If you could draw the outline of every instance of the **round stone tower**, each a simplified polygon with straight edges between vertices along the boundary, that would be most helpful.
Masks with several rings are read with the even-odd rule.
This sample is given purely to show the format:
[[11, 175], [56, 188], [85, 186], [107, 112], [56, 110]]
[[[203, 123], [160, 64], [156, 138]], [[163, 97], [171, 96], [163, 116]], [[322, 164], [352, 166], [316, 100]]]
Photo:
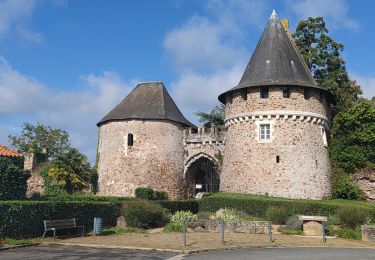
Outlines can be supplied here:
[[99, 162], [98, 166], [99, 184], [99, 193], [103, 195], [133, 196], [137, 187], [147, 187], [161, 191], [167, 191], [170, 198], [181, 198], [185, 196], [185, 187], [183, 178], [184, 166], [184, 148], [183, 141], [185, 128], [195, 126], [185, 119], [164, 86], [162, 82], [150, 82], [138, 84], [128, 96], [97, 124], [99, 128], [99, 142], [98, 146]]
[[294, 198], [320, 199], [330, 195], [330, 165], [327, 148], [327, 136], [329, 132], [330, 104], [332, 97], [330, 93], [318, 87], [311, 75], [288, 30], [273, 12], [244, 73], [238, 85], [219, 96], [219, 100], [225, 104], [225, 123], [227, 128], [226, 141], [220, 187], [220, 191], [245, 193]]

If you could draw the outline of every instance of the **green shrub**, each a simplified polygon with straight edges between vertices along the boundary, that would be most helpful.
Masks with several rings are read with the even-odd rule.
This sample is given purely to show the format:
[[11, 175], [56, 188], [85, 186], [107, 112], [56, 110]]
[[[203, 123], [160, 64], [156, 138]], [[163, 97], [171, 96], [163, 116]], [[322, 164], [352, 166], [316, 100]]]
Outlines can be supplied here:
[[148, 188], [138, 187], [140, 188], [136, 188], [135, 193], [135, 197], [140, 199], [149, 200], [153, 200], [154, 198], [154, 193], [153, 189], [149, 188]]
[[294, 216], [290, 216], [286, 221], [285, 225], [285, 229], [292, 230], [302, 230], [303, 228], [303, 221], [299, 219], [299, 216], [297, 215], [292, 215]]
[[293, 230], [285, 228], [284, 228], [280, 230], [281, 234], [288, 235], [303, 235], [303, 231], [301, 230]]
[[21, 238], [40, 237], [43, 233], [44, 229], [43, 224], [43, 220], [52, 219], [59, 219], [76, 218], [78, 225], [84, 225], [86, 230], [89, 231], [92, 229], [94, 217], [103, 217], [103, 226], [112, 226], [116, 225], [117, 217], [120, 216], [120, 206], [117, 204], [101, 202], [74, 202], [42, 201], [0, 201], [0, 237]]
[[359, 226], [355, 228], [343, 228], [337, 231], [336, 230], [336, 235], [341, 238], [348, 239], [361, 240], [361, 229]]
[[183, 223], [183, 221], [190, 222], [197, 221], [197, 215], [196, 215], [189, 211], [178, 211], [172, 215], [171, 220], [172, 223]]
[[358, 186], [353, 183], [352, 182], [349, 177], [345, 174], [346, 175], [343, 175], [333, 184], [332, 193], [333, 198], [343, 199], [352, 200], [362, 200], [366, 197], [364, 193]]
[[240, 219], [240, 214], [234, 209], [226, 208], [222, 208], [224, 209], [219, 209], [216, 213], [210, 216], [209, 219], [214, 220], [223, 220], [227, 221], [232, 220], [236, 220]]
[[168, 193], [164, 191], [154, 191], [154, 199], [157, 200], [168, 200]]
[[53, 178], [48, 174], [49, 170], [54, 166], [50, 163], [46, 163], [39, 169], [39, 173], [43, 179], [44, 185], [44, 196], [53, 197], [61, 197], [68, 196], [68, 194], [65, 190], [54, 184]]
[[197, 200], [191, 199], [193, 200], [180, 200], [170, 201], [166, 200], [158, 201], [154, 201], [156, 202], [165, 208], [169, 210], [170, 210], [171, 213], [174, 213], [178, 211], [190, 211], [195, 214], [198, 213], [199, 209], [199, 204]]
[[345, 207], [338, 209], [336, 212], [336, 216], [340, 225], [346, 227], [351, 228], [355, 228], [361, 225], [365, 224], [368, 219], [368, 216], [366, 212], [362, 209], [354, 207]]
[[142, 200], [132, 200], [124, 203], [123, 209], [123, 213], [127, 226], [131, 227], [142, 228], [153, 228], [163, 226], [167, 222], [166, 215], [166, 210], [160, 205], [156, 203], [148, 201]]
[[289, 218], [291, 214], [288, 211], [288, 210], [282, 207], [271, 207], [269, 208], [268, 208], [265, 214], [266, 219], [270, 221], [274, 224], [278, 224], [282, 225], [286, 224], [287, 219]]
[[171, 223], [167, 224], [163, 229], [163, 232], [182, 232], [182, 224], [178, 223]]
[[20, 199], [24, 198], [26, 193], [27, 187], [27, 179], [32, 175], [27, 171], [23, 170], [23, 162], [22, 158], [12, 158], [0, 157], [0, 200], [9, 200]]

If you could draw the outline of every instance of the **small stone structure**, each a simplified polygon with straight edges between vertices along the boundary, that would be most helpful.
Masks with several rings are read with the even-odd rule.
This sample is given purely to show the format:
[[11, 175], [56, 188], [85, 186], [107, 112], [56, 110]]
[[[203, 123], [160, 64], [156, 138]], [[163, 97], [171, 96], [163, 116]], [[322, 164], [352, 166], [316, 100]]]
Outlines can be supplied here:
[[[233, 220], [225, 221], [225, 227], [224, 231], [227, 232], [241, 233], [256, 234], [268, 234], [270, 225], [268, 221], [249, 221]], [[199, 220], [188, 224], [188, 227], [192, 229], [193, 231], [200, 232], [204, 231], [209, 232], [220, 232], [220, 221], [206, 220]]]
[[309, 236], [321, 236], [323, 235], [322, 230], [323, 226], [322, 228], [323, 222], [327, 222], [327, 217], [319, 216], [300, 216], [299, 219], [303, 221], [303, 229], [304, 235]]
[[34, 154], [32, 153], [25, 153], [24, 155], [23, 153], [24, 159], [24, 168], [25, 170], [29, 170], [31, 172], [31, 176], [27, 181], [27, 188], [26, 197], [30, 197], [36, 194], [41, 195], [44, 193], [44, 182], [43, 178], [39, 175], [38, 170], [38, 165]]
[[375, 242], [375, 226], [363, 225], [361, 226], [362, 240], [365, 241]]

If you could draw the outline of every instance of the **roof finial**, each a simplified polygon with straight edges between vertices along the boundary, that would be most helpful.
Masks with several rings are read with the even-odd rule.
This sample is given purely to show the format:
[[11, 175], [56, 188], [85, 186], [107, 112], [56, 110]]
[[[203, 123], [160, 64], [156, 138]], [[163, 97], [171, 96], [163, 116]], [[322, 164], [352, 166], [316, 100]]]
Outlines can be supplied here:
[[275, 19], [277, 16], [276, 11], [273, 9], [272, 13], [270, 17], [270, 19]]

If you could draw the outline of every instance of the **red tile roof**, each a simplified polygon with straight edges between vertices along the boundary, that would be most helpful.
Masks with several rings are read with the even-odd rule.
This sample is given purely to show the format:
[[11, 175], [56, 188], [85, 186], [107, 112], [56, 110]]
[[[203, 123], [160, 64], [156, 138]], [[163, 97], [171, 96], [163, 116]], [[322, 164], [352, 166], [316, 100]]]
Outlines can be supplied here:
[[12, 150], [5, 146], [0, 144], [0, 156], [5, 157], [20, 157], [23, 155], [19, 153], [13, 150]]

